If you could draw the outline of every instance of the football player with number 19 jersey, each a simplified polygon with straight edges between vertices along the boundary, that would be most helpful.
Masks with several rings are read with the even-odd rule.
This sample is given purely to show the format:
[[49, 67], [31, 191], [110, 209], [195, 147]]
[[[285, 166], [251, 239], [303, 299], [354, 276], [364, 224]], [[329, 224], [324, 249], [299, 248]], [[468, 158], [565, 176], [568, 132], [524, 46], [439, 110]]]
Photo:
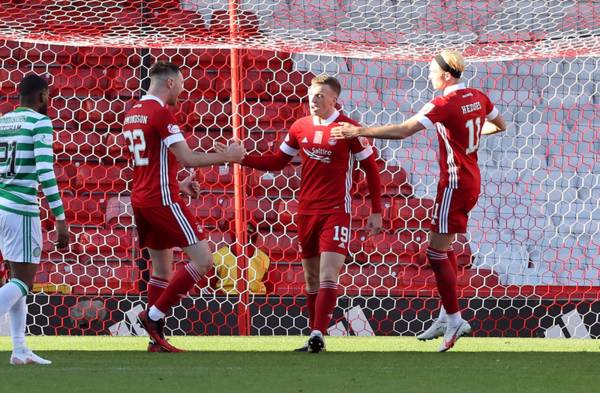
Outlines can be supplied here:
[[373, 149], [367, 138], [354, 138], [346, 140], [337, 140], [331, 136], [331, 129], [343, 122], [356, 123], [336, 110], [337, 99], [341, 91], [341, 84], [333, 77], [322, 75], [312, 80], [309, 92], [309, 102], [311, 115], [298, 119], [290, 128], [285, 140], [274, 154], [245, 156], [242, 165], [262, 170], [281, 170], [295, 156], [299, 154], [302, 160], [302, 173], [297, 217], [298, 235], [305, 278], [307, 301], [311, 333], [307, 344], [297, 350], [316, 353], [324, 349], [325, 345], [323, 336], [327, 331], [337, 300], [337, 283], [339, 273], [347, 256], [350, 238], [352, 172], [357, 160], [365, 171], [372, 203], [372, 214], [368, 220], [367, 229], [373, 234], [379, 233], [382, 225], [380, 179]]

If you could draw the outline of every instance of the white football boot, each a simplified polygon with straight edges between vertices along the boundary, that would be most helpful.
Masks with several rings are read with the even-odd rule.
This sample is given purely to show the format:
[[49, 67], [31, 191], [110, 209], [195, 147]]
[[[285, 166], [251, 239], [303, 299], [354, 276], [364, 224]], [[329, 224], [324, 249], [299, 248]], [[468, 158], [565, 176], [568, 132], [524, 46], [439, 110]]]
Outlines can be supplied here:
[[49, 360], [45, 359], [35, 354], [31, 350], [27, 349], [23, 351], [13, 351], [10, 360], [10, 365], [25, 365], [30, 364], [49, 365], [53, 363]]
[[447, 323], [446, 321], [442, 321], [438, 318], [433, 322], [429, 328], [422, 333], [416, 336], [417, 339], [423, 341], [431, 340], [440, 337], [444, 335], [446, 329]]
[[452, 348], [458, 339], [463, 335], [471, 333], [472, 330], [470, 325], [466, 320], [461, 319], [459, 323], [455, 325], [447, 324], [446, 330], [444, 334], [443, 340], [438, 350], [440, 352], [445, 352]]

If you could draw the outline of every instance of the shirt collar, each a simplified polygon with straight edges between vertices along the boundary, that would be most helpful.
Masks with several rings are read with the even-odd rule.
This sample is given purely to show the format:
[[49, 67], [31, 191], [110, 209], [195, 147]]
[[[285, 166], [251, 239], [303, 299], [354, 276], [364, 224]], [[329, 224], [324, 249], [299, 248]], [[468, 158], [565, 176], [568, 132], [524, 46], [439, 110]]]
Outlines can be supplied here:
[[447, 87], [444, 89], [443, 94], [444, 96], [461, 89], [465, 89], [466, 88], [465, 83], [459, 83]]
[[165, 103], [159, 98], [153, 95], [148, 94], [148, 95], [143, 96], [140, 100], [140, 101], [153, 100], [157, 101], [162, 107], [165, 107]]
[[324, 120], [316, 116], [313, 116], [313, 124], [316, 125], [322, 125], [327, 126], [334, 122], [339, 116], [340, 114], [338, 110], [334, 110], [334, 111], [331, 116]]

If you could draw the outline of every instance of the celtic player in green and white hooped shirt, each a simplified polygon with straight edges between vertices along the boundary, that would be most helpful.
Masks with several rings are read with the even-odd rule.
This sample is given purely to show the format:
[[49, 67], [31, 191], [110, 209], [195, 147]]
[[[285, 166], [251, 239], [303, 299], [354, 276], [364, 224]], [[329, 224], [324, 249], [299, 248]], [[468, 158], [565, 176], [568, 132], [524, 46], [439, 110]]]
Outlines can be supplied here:
[[23, 78], [19, 85], [20, 107], [0, 117], [0, 251], [4, 259], [8, 263], [11, 276], [10, 281], [0, 288], [0, 316], [9, 312], [13, 350], [10, 360], [11, 365], [19, 365], [32, 363], [43, 364], [50, 364], [51, 362], [38, 356], [28, 349], [25, 343], [26, 316], [27, 312], [26, 295], [33, 286], [33, 282], [40, 260], [42, 245], [42, 233], [39, 213], [38, 190], [40, 185], [56, 220], [57, 248], [66, 248], [69, 243], [69, 234], [65, 219], [65, 214], [53, 168], [53, 132], [50, 119], [46, 115], [49, 88], [46, 80], [37, 75], [32, 74]]

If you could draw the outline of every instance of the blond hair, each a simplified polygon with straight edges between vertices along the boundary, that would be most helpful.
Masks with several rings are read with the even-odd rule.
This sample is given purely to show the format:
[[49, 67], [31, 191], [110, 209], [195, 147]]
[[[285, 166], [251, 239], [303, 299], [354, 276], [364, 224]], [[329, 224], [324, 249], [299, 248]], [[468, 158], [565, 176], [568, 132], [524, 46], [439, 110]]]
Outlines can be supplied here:
[[322, 74], [314, 77], [311, 81], [311, 85], [327, 85], [339, 96], [341, 92], [342, 87], [340, 82], [334, 77], [326, 74]]
[[461, 72], [459, 73], [463, 73], [467, 65], [465, 60], [462, 54], [455, 50], [447, 49], [442, 51], [440, 54], [448, 65], [455, 70]]

